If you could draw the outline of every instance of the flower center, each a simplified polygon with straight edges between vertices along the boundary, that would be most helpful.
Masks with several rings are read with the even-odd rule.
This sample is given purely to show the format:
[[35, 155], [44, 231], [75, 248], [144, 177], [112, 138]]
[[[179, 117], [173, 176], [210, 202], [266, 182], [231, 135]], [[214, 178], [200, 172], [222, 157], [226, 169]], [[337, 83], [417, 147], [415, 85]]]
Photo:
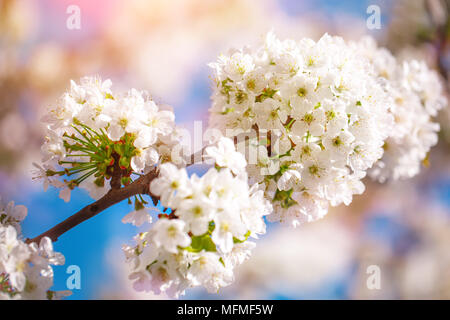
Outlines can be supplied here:
[[167, 229], [167, 233], [169, 237], [174, 238], [176, 236], [177, 232], [177, 230], [175, 226], [171, 226]]
[[192, 210], [193, 214], [197, 217], [202, 216], [203, 212], [202, 208], [199, 206], [195, 206]]
[[306, 114], [305, 115], [303, 118], [303, 122], [304, 121], [309, 125], [315, 120], [314, 116], [310, 113]]
[[177, 181], [172, 181], [171, 185], [170, 185], [172, 189], [178, 189], [179, 185], [179, 182]]
[[310, 174], [315, 176], [319, 177], [319, 167], [317, 165], [313, 165], [308, 168]]
[[299, 97], [303, 97], [306, 96], [307, 92], [306, 88], [302, 87], [297, 90], [297, 94]]

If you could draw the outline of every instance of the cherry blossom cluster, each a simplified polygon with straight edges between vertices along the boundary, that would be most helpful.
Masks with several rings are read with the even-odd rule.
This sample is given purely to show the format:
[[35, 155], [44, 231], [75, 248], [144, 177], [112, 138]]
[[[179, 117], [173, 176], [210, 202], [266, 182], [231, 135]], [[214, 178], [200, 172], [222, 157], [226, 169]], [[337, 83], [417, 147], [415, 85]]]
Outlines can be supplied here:
[[420, 170], [421, 163], [428, 161], [427, 156], [430, 148], [436, 144], [438, 139], [439, 124], [432, 121], [439, 110], [446, 106], [447, 102], [443, 92], [443, 87], [436, 72], [429, 69], [425, 62], [416, 60], [400, 61], [384, 48], [378, 48], [375, 41], [371, 38], [365, 38], [353, 46], [371, 60], [378, 76], [384, 79], [385, 83], [384, 87], [393, 100], [390, 111], [394, 117], [395, 124], [388, 138], [385, 142], [383, 158], [377, 162], [370, 172], [371, 177], [381, 182], [391, 179], [395, 180], [403, 178], [410, 178], [416, 175]]
[[[174, 113], [166, 107], [157, 106], [149, 97], [147, 93], [133, 89], [123, 94], [112, 93], [110, 80], [103, 81], [97, 77], [86, 77], [81, 79], [80, 84], [71, 81], [70, 90], [63, 95], [56, 107], [51, 107], [43, 119], [47, 126], [46, 140], [42, 148], [43, 156], [43, 166], [37, 165], [36, 177], [43, 178], [45, 189], [50, 184], [61, 189], [60, 196], [66, 201], [70, 201], [70, 192], [78, 186], [87, 190], [94, 199], [100, 198], [109, 190], [111, 178], [115, 170], [121, 170], [121, 185], [127, 185], [132, 181], [131, 174], [145, 172], [162, 158], [170, 156], [171, 147], [178, 142], [174, 134]], [[57, 178], [62, 176], [66, 177], [62, 181]]]
[[[215, 167], [210, 168], [201, 178], [194, 174], [189, 177], [185, 168], [178, 168], [170, 163], [161, 164], [159, 177], [152, 181], [150, 187], [152, 193], [160, 198], [162, 207], [170, 208], [170, 213], [166, 211], [159, 215], [159, 220], [150, 226], [148, 231], [140, 233], [135, 237], [136, 246], [123, 246], [131, 270], [130, 279], [134, 280], [134, 288], [140, 291], [164, 292], [172, 297], [178, 297], [188, 287], [203, 286], [210, 292], [218, 292], [219, 288], [229, 285], [233, 280], [233, 268], [249, 257], [251, 249], [256, 245], [248, 240], [266, 232], [263, 217], [271, 212], [270, 202], [264, 199], [264, 193], [256, 185], [249, 187], [245, 170], [246, 163], [244, 157], [236, 151], [233, 141], [227, 138], [221, 138], [217, 144], [206, 148], [206, 156], [215, 163]], [[141, 215], [134, 214], [125, 220], [139, 225], [143, 220]]]
[[[210, 112], [210, 127], [221, 129], [226, 136], [239, 136], [244, 132], [255, 131], [256, 135], [245, 141], [250, 181], [259, 183], [264, 186], [266, 197], [273, 202], [274, 212], [268, 217], [270, 221], [280, 221], [294, 226], [323, 217], [327, 212], [329, 205], [350, 204], [353, 194], [360, 194], [365, 190], [361, 180], [376, 161], [382, 157], [384, 142], [393, 128], [393, 115], [389, 112], [392, 102], [369, 59], [353, 48], [341, 38], [325, 35], [317, 42], [310, 39], [280, 41], [273, 33], [269, 33], [261, 45], [231, 51], [226, 55], [221, 55], [216, 63], [212, 63], [215, 85]], [[250, 161], [251, 155], [256, 155], [256, 161]]]
[[[183, 149], [179, 128], [175, 126], [173, 113], [168, 107], [156, 105], [147, 94], [134, 89], [122, 94], [112, 93], [110, 80], [103, 81], [97, 77], [82, 78], [79, 84], [72, 81], [70, 90], [63, 95], [56, 107], [51, 107], [43, 119], [47, 126], [46, 140], [42, 147], [43, 165], [36, 165], [35, 176], [43, 180], [45, 190], [50, 185], [60, 188], [60, 197], [69, 202], [71, 190], [77, 187], [85, 188], [95, 200], [103, 196], [112, 188], [119, 189], [133, 182], [132, 175], [157, 174], [143, 192], [152, 197], [159, 214], [155, 222], [141, 193], [134, 195], [134, 209], [121, 220], [144, 229], [134, 237], [134, 244], [123, 247], [135, 289], [179, 297], [188, 288], [202, 286], [212, 293], [234, 281], [233, 269], [250, 256], [255, 243], [249, 240], [265, 233], [265, 218], [295, 226], [322, 218], [330, 205], [350, 204], [354, 195], [364, 193], [363, 178], [368, 174], [379, 181], [411, 177], [417, 174], [431, 147], [436, 144], [439, 125], [431, 120], [446, 103], [438, 76], [421, 61], [401, 61], [370, 39], [346, 43], [342, 38], [325, 35], [318, 40], [280, 40], [270, 32], [260, 45], [231, 51], [212, 64], [215, 82], [210, 113], [210, 127], [222, 132], [204, 151], [205, 160], [212, 166], [204, 175], [188, 174], [185, 162], [173, 158], [174, 150]], [[48, 290], [52, 282], [53, 273], [50, 265], [63, 263], [62, 255], [54, 253], [50, 239], [44, 237], [39, 246], [21, 241], [20, 223], [26, 215], [26, 207], [10, 204], [0, 206], [0, 297], [12, 298], [45, 297], [54, 298], [63, 295]]]
[[27, 216], [27, 207], [20, 205], [15, 206], [14, 202], [4, 203], [0, 200], [0, 300], [9, 299], [58, 299], [71, 294], [69, 291], [60, 291], [58, 292], [49, 290], [53, 283], [53, 270], [51, 265], [60, 265], [64, 264], [64, 255], [53, 251], [53, 246], [51, 241], [48, 237], [43, 237], [39, 245], [35, 243], [27, 244], [23, 241], [19, 223]]

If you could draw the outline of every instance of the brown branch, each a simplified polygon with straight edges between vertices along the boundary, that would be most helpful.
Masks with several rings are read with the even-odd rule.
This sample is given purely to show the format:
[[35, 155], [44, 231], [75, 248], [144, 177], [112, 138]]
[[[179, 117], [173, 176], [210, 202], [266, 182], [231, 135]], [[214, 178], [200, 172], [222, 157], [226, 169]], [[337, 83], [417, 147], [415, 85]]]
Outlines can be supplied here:
[[[125, 187], [121, 188], [121, 178], [123, 174], [119, 164], [119, 158], [113, 154], [114, 160], [115, 160], [110, 184], [111, 188], [108, 193], [98, 200], [82, 209], [62, 222], [47, 231], [32, 239], [27, 239], [26, 243], [39, 243], [43, 237], [49, 237], [54, 243], [63, 234], [83, 222], [91, 218], [115, 204], [138, 194], [146, 194], [151, 196], [153, 203], [156, 207], [159, 197], [152, 194], [149, 189], [150, 183], [159, 173], [159, 169], [155, 168], [148, 173], [142, 176]], [[188, 166], [195, 163], [198, 158], [202, 159], [204, 148], [203, 148], [186, 159], [187, 161], [191, 160]]]
[[120, 162], [120, 157], [117, 153], [113, 152], [112, 156], [114, 160], [114, 163], [111, 169], [112, 169], [111, 181], [110, 182], [111, 189], [120, 189], [120, 188], [122, 184], [121, 180], [122, 176], [122, 171], [120, 167], [119, 160]]
[[153, 170], [137, 179], [125, 187], [117, 189], [113, 188], [104, 196], [100, 199], [82, 209], [73, 215], [49, 230], [34, 238], [25, 240], [28, 244], [34, 242], [39, 243], [42, 237], [49, 237], [54, 242], [63, 234], [81, 223], [89, 219], [113, 205], [133, 196], [139, 194], [146, 194], [151, 196], [154, 203], [158, 201], [158, 197], [150, 193], [149, 186], [150, 182], [158, 175], [158, 169], [154, 168]]

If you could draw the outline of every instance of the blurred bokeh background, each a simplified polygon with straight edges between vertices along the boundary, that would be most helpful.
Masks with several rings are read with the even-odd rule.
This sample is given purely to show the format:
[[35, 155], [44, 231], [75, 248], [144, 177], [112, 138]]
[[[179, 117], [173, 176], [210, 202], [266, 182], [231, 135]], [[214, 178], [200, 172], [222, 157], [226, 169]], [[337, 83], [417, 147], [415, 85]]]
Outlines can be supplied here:
[[[61, 221], [92, 201], [82, 190], [74, 190], [71, 203], [64, 203], [53, 189], [44, 193], [40, 184], [31, 180], [32, 162], [40, 160], [39, 148], [43, 140], [43, 128], [39, 120], [46, 106], [54, 103], [68, 86], [69, 80], [96, 74], [113, 80], [115, 91], [132, 87], [148, 90], [156, 101], [173, 105], [178, 123], [190, 129], [194, 121], [203, 121], [206, 126], [212, 83], [207, 63], [215, 60], [218, 54], [230, 48], [256, 43], [271, 28], [281, 37], [318, 39], [325, 32], [355, 40], [368, 33], [399, 56], [424, 59], [439, 72], [449, 89], [450, 48], [449, 0], [343, 0], [339, 1], [251, 0], [0, 0], [0, 196], [29, 206], [29, 215], [23, 227], [25, 236], [32, 237]], [[209, 295], [203, 290], [190, 290], [185, 298], [355, 299], [409, 299], [450, 299], [450, 113], [447, 109], [440, 113], [441, 132], [439, 145], [432, 149], [428, 165], [412, 180], [381, 185], [366, 180], [367, 191], [348, 207], [333, 208], [323, 220], [295, 229], [269, 224], [267, 233], [258, 243], [252, 258], [237, 270], [235, 284], [216, 295]], [[148, 299], [165, 298], [134, 292], [126, 276], [121, 244], [131, 241], [136, 229], [119, 221], [131, 209], [124, 201], [65, 234], [54, 244], [66, 257], [66, 265], [56, 269], [54, 290], [66, 290], [66, 266], [77, 264], [81, 268], [82, 286], [68, 299]], [[381, 28], [370, 30], [366, 25], [368, 5], [378, 5], [381, 11]], [[366, 283], [370, 264], [381, 269], [381, 286], [379, 290], [368, 290]], [[72, 5], [79, 6], [81, 17], [80, 29], [67, 28], [68, 8]]]

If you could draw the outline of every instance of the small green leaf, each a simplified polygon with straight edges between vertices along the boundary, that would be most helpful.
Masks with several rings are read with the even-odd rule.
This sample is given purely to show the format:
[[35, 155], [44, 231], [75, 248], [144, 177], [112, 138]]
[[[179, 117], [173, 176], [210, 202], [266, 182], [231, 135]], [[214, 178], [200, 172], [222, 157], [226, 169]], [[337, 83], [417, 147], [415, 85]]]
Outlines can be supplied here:
[[244, 238], [245, 239], [241, 240], [235, 237], [233, 237], [233, 242], [236, 243], [241, 243], [245, 242], [248, 238], [250, 236], [251, 232], [249, 229], [244, 236]]
[[262, 102], [266, 99], [269, 98], [273, 98], [273, 97], [277, 92], [278, 91], [270, 88], [265, 88], [262, 93], [255, 98], [255, 101], [258, 102]]
[[279, 201], [282, 208], [288, 208], [293, 205], [297, 204], [297, 202], [293, 199], [292, 198], [293, 190], [292, 188], [288, 190], [281, 190], [277, 189], [273, 200], [275, 201]]
[[203, 235], [197, 236], [193, 236], [191, 239], [191, 244], [189, 247], [183, 248], [186, 250], [190, 252], [200, 252], [203, 250], [211, 252], [216, 252], [216, 247], [209, 234], [210, 233], [206, 233]]

